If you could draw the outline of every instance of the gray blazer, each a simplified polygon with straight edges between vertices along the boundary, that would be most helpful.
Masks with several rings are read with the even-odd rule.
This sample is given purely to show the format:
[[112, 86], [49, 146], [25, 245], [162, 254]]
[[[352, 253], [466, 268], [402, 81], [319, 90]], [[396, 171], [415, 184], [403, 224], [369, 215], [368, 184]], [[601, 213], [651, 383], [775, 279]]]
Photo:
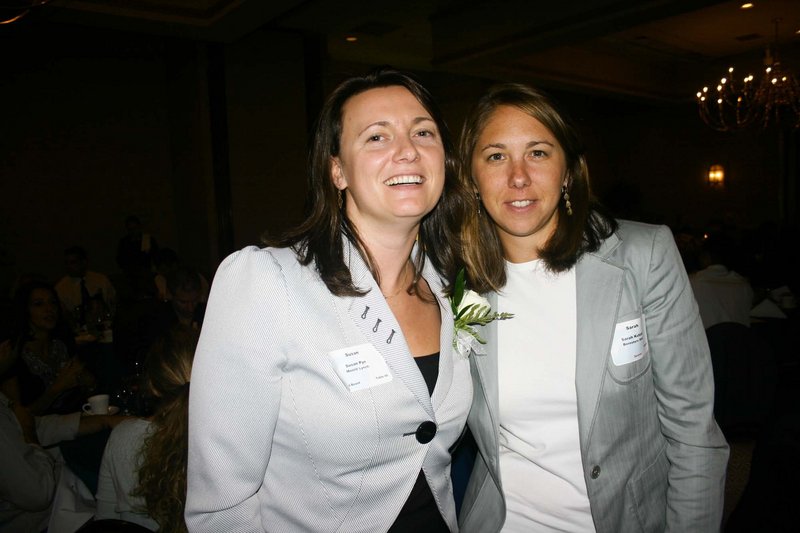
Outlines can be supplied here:
[[[576, 382], [579, 435], [584, 474], [594, 523], [598, 533], [655, 532], [718, 532], [722, 513], [728, 446], [713, 417], [713, 378], [706, 338], [682, 262], [668, 228], [622, 221], [618, 232], [605, 241], [597, 252], [583, 255], [576, 266], [577, 300], [577, 345]], [[460, 519], [462, 533], [490, 533], [499, 531], [506, 517], [498, 461], [498, 396], [495, 322], [484, 328], [488, 355], [471, 355], [475, 396], [468, 423], [480, 449], [462, 507]], [[640, 360], [617, 366], [610, 354], [616, 324], [643, 316], [650, 350]], [[489, 302], [496, 304], [496, 295], [492, 294]]]
[[[471, 401], [472, 385], [468, 360], [452, 351], [453, 319], [438, 276], [428, 262], [423, 274], [440, 303], [441, 323], [439, 375], [432, 398], [399, 327], [369, 271], [356, 252], [350, 254], [354, 284], [371, 291], [364, 297], [333, 297], [312, 266], [300, 266], [291, 250], [247, 248], [226, 258], [216, 274], [193, 367], [189, 411], [189, 451], [186, 520], [191, 532], [386, 532], [404, 504], [421, 468], [449, 529], [458, 530], [449, 471], [450, 448], [462, 433]], [[334, 370], [329, 352], [368, 343], [375, 347], [389, 367], [393, 381], [351, 393]], [[417, 440], [417, 428], [426, 420], [436, 423], [436, 433], [430, 443]]]

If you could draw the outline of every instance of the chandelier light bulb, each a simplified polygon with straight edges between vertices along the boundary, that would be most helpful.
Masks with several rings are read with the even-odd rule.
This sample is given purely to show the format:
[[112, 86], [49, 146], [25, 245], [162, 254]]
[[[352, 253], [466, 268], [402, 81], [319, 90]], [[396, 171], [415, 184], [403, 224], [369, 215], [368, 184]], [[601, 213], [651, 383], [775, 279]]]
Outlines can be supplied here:
[[796, 74], [781, 65], [778, 50], [778, 20], [775, 19], [775, 42], [765, 50], [762, 74], [756, 75], [749, 73], [742, 78], [734, 78], [734, 66], [728, 66], [726, 76], [720, 78], [716, 86], [715, 106], [708, 95], [709, 88], [705, 87], [697, 93], [697, 103], [700, 117], [706, 124], [719, 131], [732, 131], [747, 128], [765, 128], [772, 123], [800, 129], [800, 83]]

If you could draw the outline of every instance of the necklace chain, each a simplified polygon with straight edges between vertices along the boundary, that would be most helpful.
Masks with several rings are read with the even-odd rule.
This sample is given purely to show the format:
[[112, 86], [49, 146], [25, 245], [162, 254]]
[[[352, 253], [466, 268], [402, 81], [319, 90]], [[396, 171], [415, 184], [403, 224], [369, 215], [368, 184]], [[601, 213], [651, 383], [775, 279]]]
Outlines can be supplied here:
[[409, 270], [408, 266], [411, 266], [411, 270], [413, 270], [413, 266], [408, 261], [404, 267], [403, 276], [402, 280], [400, 284], [400, 288], [394, 293], [387, 296], [382, 290], [381, 292], [385, 299], [387, 300], [391, 299], [395, 297], [407, 289], [406, 282], [407, 277], [407, 273]]

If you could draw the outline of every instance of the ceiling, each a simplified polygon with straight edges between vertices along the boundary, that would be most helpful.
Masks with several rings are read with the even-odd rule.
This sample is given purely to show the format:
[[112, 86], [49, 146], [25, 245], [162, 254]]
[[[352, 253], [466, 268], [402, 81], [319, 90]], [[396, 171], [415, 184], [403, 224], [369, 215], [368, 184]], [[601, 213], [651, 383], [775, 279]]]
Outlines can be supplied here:
[[510, 0], [491, 2], [468, 0], [406, 0], [399, 2], [305, 0], [0, 0], [0, 19], [9, 18], [31, 4], [45, 4], [32, 8], [27, 18], [45, 18], [49, 21], [230, 43], [262, 27], [317, 36], [326, 43], [329, 56], [338, 61], [393, 65], [404, 68], [466, 74], [487, 78], [536, 82], [577, 90], [664, 101], [684, 101], [692, 98], [698, 88], [715, 80], [733, 64], [741, 74], [761, 71], [765, 49], [775, 41], [775, 22], [778, 18], [780, 60], [794, 72], [800, 71], [800, 0], [754, 0], [754, 8], [742, 10], [739, 1], [699, 0]]

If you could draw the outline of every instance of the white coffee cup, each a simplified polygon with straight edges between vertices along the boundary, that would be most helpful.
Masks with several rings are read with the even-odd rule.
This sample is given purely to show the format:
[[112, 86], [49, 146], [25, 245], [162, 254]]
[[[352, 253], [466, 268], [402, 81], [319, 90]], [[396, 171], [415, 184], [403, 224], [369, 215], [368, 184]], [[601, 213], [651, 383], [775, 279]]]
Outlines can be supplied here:
[[87, 402], [82, 408], [85, 413], [92, 415], [103, 415], [108, 414], [109, 408], [109, 394], [100, 394], [89, 397]]

